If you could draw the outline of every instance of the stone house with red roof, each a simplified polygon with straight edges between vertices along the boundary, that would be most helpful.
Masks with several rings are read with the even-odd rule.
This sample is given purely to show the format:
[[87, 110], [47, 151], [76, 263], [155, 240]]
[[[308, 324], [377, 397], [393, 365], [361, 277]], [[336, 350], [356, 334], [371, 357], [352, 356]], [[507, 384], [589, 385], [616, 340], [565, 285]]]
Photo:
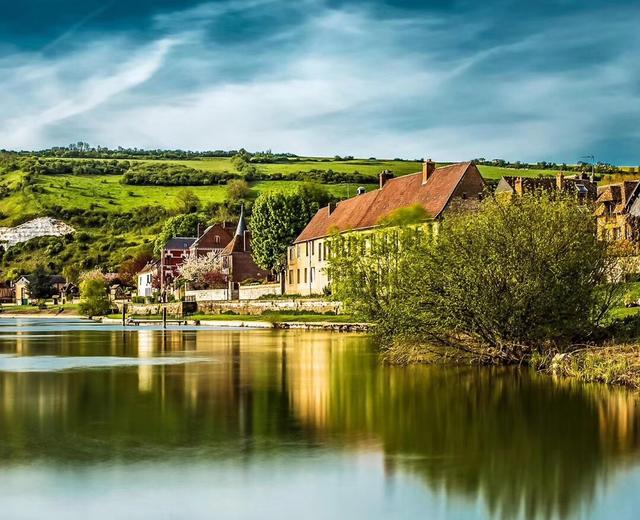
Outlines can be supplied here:
[[388, 172], [381, 173], [377, 189], [320, 209], [288, 249], [288, 264], [286, 274], [286, 294], [322, 294], [329, 283], [325, 270], [329, 253], [328, 240], [333, 232], [361, 232], [371, 230], [379, 225], [380, 221], [398, 209], [416, 205], [421, 205], [436, 223], [450, 207], [473, 208], [481, 200], [485, 187], [485, 183], [477, 167], [471, 163], [460, 163], [437, 168], [431, 160], [426, 160], [421, 172], [396, 178]]
[[597, 224], [597, 234], [600, 239], [635, 241], [639, 238], [640, 224], [640, 181], [625, 181], [599, 187], [594, 214]]

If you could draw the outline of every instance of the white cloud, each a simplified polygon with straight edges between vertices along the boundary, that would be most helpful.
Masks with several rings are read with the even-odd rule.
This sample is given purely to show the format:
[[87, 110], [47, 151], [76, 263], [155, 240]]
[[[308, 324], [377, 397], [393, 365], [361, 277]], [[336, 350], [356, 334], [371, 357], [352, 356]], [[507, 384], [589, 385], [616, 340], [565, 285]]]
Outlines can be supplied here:
[[[365, 9], [330, 9], [315, 1], [307, 1], [297, 11], [301, 22], [229, 44], [211, 34], [207, 22], [227, 13], [250, 9], [276, 9], [277, 0], [237, 0], [222, 4], [205, 4], [189, 10], [157, 17], [154, 42], [138, 43], [120, 36], [87, 42], [85, 48], [47, 61], [40, 55], [9, 56], [0, 62], [2, 105], [0, 109], [0, 147], [36, 148], [83, 139], [101, 145], [202, 149], [227, 148], [271, 149], [309, 154], [342, 154], [415, 157], [427, 154], [435, 159], [461, 160], [479, 156], [529, 160], [548, 159], [572, 161], [603, 137], [603, 127], [622, 115], [640, 114], [640, 106], [634, 91], [638, 77], [632, 64], [636, 40], [630, 40], [630, 51], [585, 67], [527, 69], [527, 57], [546, 55], [550, 60], [566, 50], [564, 42], [586, 44], [585, 38], [570, 39], [586, 30], [579, 24], [564, 29], [565, 40], [558, 41], [552, 24], [511, 43], [499, 41], [490, 46], [474, 47], [474, 38], [488, 27], [480, 20], [452, 31], [449, 19], [435, 17], [386, 19]], [[599, 24], [599, 37], [631, 34], [632, 24], [624, 20]], [[502, 71], [496, 64], [512, 62]]]

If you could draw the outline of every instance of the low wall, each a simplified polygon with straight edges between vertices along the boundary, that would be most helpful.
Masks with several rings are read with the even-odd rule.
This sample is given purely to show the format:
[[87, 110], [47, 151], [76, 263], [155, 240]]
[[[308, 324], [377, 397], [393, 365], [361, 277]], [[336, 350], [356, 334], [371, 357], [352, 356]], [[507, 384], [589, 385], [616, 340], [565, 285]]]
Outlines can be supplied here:
[[204, 301], [224, 301], [228, 300], [228, 291], [227, 287], [222, 289], [194, 290], [187, 290], [185, 293], [186, 298], [191, 299], [191, 298], [197, 302]]
[[266, 284], [254, 285], [240, 286], [238, 293], [239, 293], [239, 300], [254, 300], [266, 296], [277, 296], [281, 295], [281, 286], [278, 282], [274, 284]]
[[[162, 308], [164, 304], [157, 303], [151, 304], [143, 304], [127, 303], [127, 314], [132, 315], [139, 315], [143, 316], [152, 315], [157, 315], [162, 313]], [[197, 305], [196, 302], [174, 302], [166, 304], [167, 310], [167, 314], [177, 316], [182, 316], [196, 312]], [[122, 312], [122, 302], [116, 302], [119, 312]]]
[[291, 312], [334, 313], [338, 314], [341, 309], [341, 303], [321, 300], [281, 299], [276, 300], [251, 300], [229, 301], [203, 301], [197, 302], [198, 312], [205, 314], [217, 314], [232, 313], [242, 315], [259, 315], [270, 312], [279, 312], [284, 313]]

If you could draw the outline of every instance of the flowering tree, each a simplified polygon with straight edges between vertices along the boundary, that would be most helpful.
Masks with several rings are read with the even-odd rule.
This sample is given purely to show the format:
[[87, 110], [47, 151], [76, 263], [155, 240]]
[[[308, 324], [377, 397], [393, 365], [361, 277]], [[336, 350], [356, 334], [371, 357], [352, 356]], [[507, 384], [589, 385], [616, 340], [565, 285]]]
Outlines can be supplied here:
[[209, 288], [226, 284], [226, 277], [222, 272], [222, 262], [221, 255], [216, 252], [211, 252], [204, 256], [189, 255], [178, 269], [180, 276], [196, 288]]

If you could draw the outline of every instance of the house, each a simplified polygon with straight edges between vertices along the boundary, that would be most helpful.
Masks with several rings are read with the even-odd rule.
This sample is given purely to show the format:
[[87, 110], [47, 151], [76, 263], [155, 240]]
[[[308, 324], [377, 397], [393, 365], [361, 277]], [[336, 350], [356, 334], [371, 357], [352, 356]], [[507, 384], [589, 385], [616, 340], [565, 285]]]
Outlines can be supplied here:
[[167, 289], [179, 275], [178, 269], [183, 263], [188, 254], [191, 247], [197, 239], [196, 237], [174, 237], [167, 241], [163, 250], [160, 261], [160, 289], [163, 291]]
[[251, 233], [248, 229], [245, 221], [244, 208], [242, 208], [239, 220], [233, 238], [221, 253], [222, 267], [223, 272], [230, 284], [236, 284], [248, 280], [265, 280], [269, 278], [270, 273], [256, 265], [252, 257], [251, 250]]
[[288, 263], [286, 275], [286, 294], [322, 294], [329, 283], [325, 270], [329, 253], [328, 238], [334, 232], [359, 232], [375, 228], [381, 220], [397, 209], [415, 205], [421, 205], [428, 215], [437, 222], [447, 209], [454, 207], [470, 209], [477, 206], [483, 195], [485, 184], [476, 166], [471, 163], [454, 164], [436, 169], [432, 160], [426, 160], [421, 172], [396, 178], [389, 172], [381, 172], [379, 180], [379, 188], [368, 193], [360, 192], [357, 196], [320, 209], [288, 249]]
[[79, 287], [71, 282], [67, 282], [60, 290], [60, 303], [64, 304], [67, 303], [73, 303], [75, 299], [79, 297]]
[[623, 240], [635, 241], [638, 237], [638, 221], [640, 217], [640, 202], [638, 198], [640, 191], [640, 181], [625, 181], [599, 187], [594, 214], [596, 218], [598, 237], [602, 239]]
[[0, 303], [14, 303], [15, 299], [15, 289], [9, 282], [0, 284]]
[[560, 191], [567, 194], [574, 194], [582, 201], [587, 202], [591, 202], [595, 200], [597, 196], [597, 183], [583, 174], [572, 177], [565, 177], [563, 173], [559, 172], [555, 178], [551, 177], [546, 177], [532, 178], [516, 176], [503, 176], [497, 186], [495, 192], [496, 196], [505, 195], [518, 196], [527, 193], [533, 193], [541, 191], [553, 192], [554, 191]]
[[159, 282], [159, 263], [156, 261], [151, 261], [146, 264], [141, 271], [137, 273], [137, 296], [149, 297], [153, 295], [155, 287], [157, 287]]
[[[22, 276], [14, 283], [15, 295], [15, 302], [19, 305], [28, 305], [30, 301], [30, 296], [29, 289], [30, 281], [27, 276]], [[51, 296], [55, 304], [59, 301], [62, 293], [67, 282], [64, 276], [58, 275], [50, 275], [49, 280]]]
[[231, 242], [234, 236], [233, 226], [225, 222], [221, 224], [215, 224], [208, 227], [205, 230], [193, 243], [189, 249], [189, 255], [204, 256], [210, 253], [222, 253], [223, 249]]

